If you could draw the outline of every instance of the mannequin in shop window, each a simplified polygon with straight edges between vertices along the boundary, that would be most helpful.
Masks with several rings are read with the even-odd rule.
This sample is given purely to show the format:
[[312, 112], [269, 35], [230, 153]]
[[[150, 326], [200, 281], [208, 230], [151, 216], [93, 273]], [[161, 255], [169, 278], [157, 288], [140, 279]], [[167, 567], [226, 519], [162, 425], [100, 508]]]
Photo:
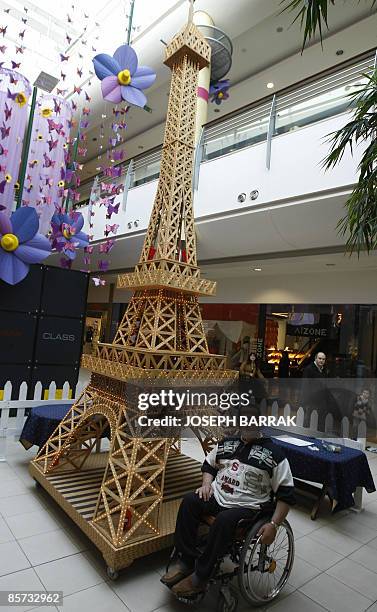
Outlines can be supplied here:
[[254, 352], [251, 352], [246, 360], [242, 362], [239, 371], [240, 392], [249, 392], [255, 399], [258, 405], [262, 399], [266, 398], [266, 392], [263, 380], [264, 378], [259, 366], [259, 362], [257, 356]]

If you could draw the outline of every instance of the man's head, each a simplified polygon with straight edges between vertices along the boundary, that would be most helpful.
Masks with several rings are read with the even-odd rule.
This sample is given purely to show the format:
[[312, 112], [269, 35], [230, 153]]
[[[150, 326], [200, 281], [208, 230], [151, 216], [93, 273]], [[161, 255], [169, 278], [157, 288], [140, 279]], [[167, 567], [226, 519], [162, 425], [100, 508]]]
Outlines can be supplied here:
[[322, 352], [318, 352], [315, 356], [314, 362], [320, 370], [322, 370], [325, 364], [326, 360], [326, 355]]

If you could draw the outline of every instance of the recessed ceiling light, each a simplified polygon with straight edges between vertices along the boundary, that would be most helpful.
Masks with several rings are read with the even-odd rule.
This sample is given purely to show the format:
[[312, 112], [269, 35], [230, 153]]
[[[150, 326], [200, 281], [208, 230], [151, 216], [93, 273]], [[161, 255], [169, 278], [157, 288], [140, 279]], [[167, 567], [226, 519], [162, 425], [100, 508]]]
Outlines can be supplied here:
[[139, 149], [141, 150], [145, 148], [144, 147], [143, 145], [139, 145], [138, 148]]
[[284, 28], [282, 26], [278, 26], [276, 29], [277, 32], [280, 33], [284, 31]]
[[214, 109], [214, 113], [220, 113], [220, 109]]
[[97, 141], [97, 137], [93, 137], [92, 140], [93, 141]]
[[253, 271], [257, 272], [261, 272], [262, 270], [262, 268], [254, 268]]
[[339, 49], [336, 51], [336, 55], [339, 56], [343, 55], [344, 54], [344, 50], [343, 49]]
[[337, 264], [331, 263], [326, 263], [325, 265], [328, 267], [333, 267]]
[[270, 89], [274, 88], [274, 83], [272, 82], [268, 82], [266, 86], [269, 90]]

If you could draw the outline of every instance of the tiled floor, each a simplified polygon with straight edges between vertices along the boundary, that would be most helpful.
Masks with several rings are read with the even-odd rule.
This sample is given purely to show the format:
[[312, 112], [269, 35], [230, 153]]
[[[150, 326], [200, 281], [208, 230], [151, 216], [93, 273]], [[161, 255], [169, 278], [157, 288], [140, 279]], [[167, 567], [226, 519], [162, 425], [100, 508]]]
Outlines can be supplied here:
[[[126, 612], [180, 612], [188, 608], [175, 600], [169, 591], [159, 582], [169, 551], [163, 551], [137, 561], [114, 582], [108, 580], [101, 556], [86, 538], [43, 491], [36, 488], [27, 470], [33, 450], [26, 452], [18, 442], [8, 441], [7, 463], [0, 463], [0, 590], [64, 590], [64, 603], [59, 612]], [[319, 612], [325, 610], [333, 612], [377, 612], [377, 494], [365, 495], [365, 509], [362, 513], [344, 512], [331, 517], [325, 508], [316, 522], [310, 520], [308, 509], [300, 506], [291, 511], [289, 517], [295, 535], [296, 551], [294, 567], [288, 584], [281, 596], [268, 609], [274, 612]], [[202, 611], [216, 610], [216, 593], [210, 592], [195, 610]], [[368, 454], [372, 472], [377, 483], [377, 454]], [[240, 598], [238, 610], [242, 612], [251, 608]], [[33, 608], [35, 612], [58, 609], [54, 607]], [[185, 452], [192, 454], [197, 451], [188, 443]], [[16, 607], [21, 612], [31, 607]]]

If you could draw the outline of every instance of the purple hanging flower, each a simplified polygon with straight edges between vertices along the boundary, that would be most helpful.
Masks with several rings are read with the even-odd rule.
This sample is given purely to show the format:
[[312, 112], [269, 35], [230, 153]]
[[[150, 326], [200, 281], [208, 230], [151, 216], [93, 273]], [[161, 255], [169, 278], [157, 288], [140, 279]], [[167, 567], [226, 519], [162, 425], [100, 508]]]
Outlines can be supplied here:
[[117, 49], [112, 58], [110, 55], [102, 53], [97, 55], [93, 58], [94, 69], [97, 76], [101, 81], [101, 86], [103, 98], [108, 101], [117, 104], [124, 100], [128, 103], [142, 108], [146, 105], [147, 99], [142, 90], [150, 87], [156, 79], [156, 75], [152, 69], [146, 66], [142, 66], [138, 67], [138, 58], [131, 46], [124, 44]]
[[214, 102], [219, 106], [223, 101], [229, 98], [230, 79], [224, 79], [217, 81], [211, 83], [209, 91], [209, 95], [212, 103]]
[[58, 252], [62, 252], [71, 260], [75, 259], [77, 249], [88, 247], [89, 243], [89, 239], [88, 235], [81, 231], [84, 223], [84, 219], [82, 214], [77, 212], [71, 211], [70, 213], [56, 212], [53, 216], [51, 221], [52, 233], [52, 247], [56, 249]]
[[7, 283], [11, 285], [15, 285], [21, 281], [27, 276], [30, 264], [35, 263], [39, 263], [45, 259], [51, 252], [51, 246], [49, 240], [44, 236], [38, 233], [39, 225], [39, 221], [38, 216], [34, 208], [22, 207], [15, 211], [10, 218], [3, 213], [0, 213], [0, 278]]

